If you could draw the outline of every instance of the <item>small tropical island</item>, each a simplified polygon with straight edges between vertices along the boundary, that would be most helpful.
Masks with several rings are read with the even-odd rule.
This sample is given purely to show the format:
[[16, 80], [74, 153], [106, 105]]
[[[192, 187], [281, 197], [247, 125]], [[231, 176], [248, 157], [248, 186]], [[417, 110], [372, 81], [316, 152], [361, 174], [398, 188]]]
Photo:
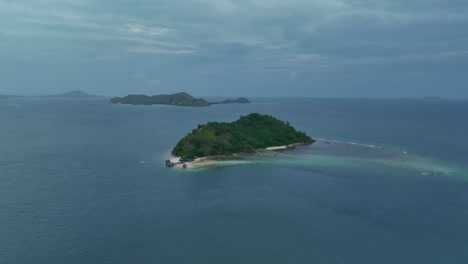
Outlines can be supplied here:
[[257, 113], [253, 113], [246, 116], [242, 116], [236, 121], [230, 123], [214, 122], [210, 122], [206, 124], [200, 125], [176, 144], [171, 153], [175, 158], [166, 161], [166, 165], [170, 167], [177, 165], [187, 167], [186, 162], [190, 163], [194, 163], [208, 159], [214, 159], [223, 157], [227, 157], [238, 154], [254, 153], [259, 150], [281, 150], [314, 143], [316, 141], [305, 133], [297, 130], [291, 126], [288, 122], [284, 122], [269, 115], [262, 115]]
[[220, 102], [213, 102], [210, 104], [247, 104], [251, 103], [247, 98], [243, 97], [240, 97], [236, 99], [227, 99]]
[[234, 99], [227, 99], [223, 101], [219, 102], [209, 102], [204, 99], [200, 98], [196, 98], [185, 92], [178, 92], [180, 93], [168, 94], [163, 94], [151, 96], [145, 95], [128, 95], [124, 97], [116, 97], [109, 100], [108, 103], [113, 104], [119, 104], [142, 105], [169, 105], [180, 106], [203, 107], [208, 106], [216, 104], [246, 104], [251, 102], [247, 98], [241, 97]]
[[199, 107], [208, 106], [211, 104], [203, 99], [194, 97], [185, 92], [179, 92], [181, 93], [169, 94], [164, 94], [151, 96], [143, 95], [128, 95], [124, 97], [115, 97], [108, 101], [108, 103], [115, 104], [120, 104], [143, 105], [149, 105], [160, 104], [165, 105], [186, 106], [190, 106]]

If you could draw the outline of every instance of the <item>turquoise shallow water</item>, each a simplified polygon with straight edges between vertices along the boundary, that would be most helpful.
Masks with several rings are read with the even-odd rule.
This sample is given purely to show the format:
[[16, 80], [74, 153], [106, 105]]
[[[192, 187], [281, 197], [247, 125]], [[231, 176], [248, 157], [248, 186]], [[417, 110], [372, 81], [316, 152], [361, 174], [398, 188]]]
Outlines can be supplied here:
[[[463, 101], [383, 100], [343, 99], [278, 99], [254, 98], [252, 105], [222, 105], [205, 108], [191, 108], [164, 106], [142, 106], [108, 105], [99, 100], [8, 99], [0, 101], [0, 256], [1, 263], [467, 263], [468, 259], [468, 142], [464, 138], [468, 133], [468, 103]], [[209, 121], [231, 121], [251, 112], [271, 114], [320, 139], [316, 144], [283, 152], [269, 152], [232, 161], [223, 166], [191, 171], [164, 168], [163, 161], [174, 144], [197, 124]]]
[[420, 174], [428, 176], [451, 177], [456, 177], [468, 179], [468, 171], [463, 165], [459, 165], [446, 161], [441, 161], [412, 154], [405, 151], [394, 149], [388, 149], [383, 147], [372, 145], [360, 144], [352, 142], [342, 142], [334, 140], [318, 139], [316, 143], [311, 146], [304, 146], [289, 150], [275, 151], [266, 151], [253, 155], [243, 155], [232, 158], [218, 159], [215, 163], [209, 164], [204, 168], [198, 168], [195, 170], [202, 171], [214, 168], [212, 167], [232, 166], [246, 164], [268, 164], [276, 166], [307, 167], [311, 169], [327, 169], [336, 170], [341, 169], [350, 173], [354, 172], [374, 170], [375, 173], [394, 169], [404, 171], [411, 174]]

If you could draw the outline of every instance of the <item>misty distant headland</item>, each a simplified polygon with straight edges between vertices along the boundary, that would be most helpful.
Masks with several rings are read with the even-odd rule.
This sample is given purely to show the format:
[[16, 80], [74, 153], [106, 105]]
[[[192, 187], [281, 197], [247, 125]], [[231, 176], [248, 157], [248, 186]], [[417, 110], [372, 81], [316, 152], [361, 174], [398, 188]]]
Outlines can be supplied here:
[[443, 100], [443, 98], [438, 96], [427, 96], [423, 98], [426, 100]]
[[45, 96], [41, 96], [39, 97], [52, 98], [98, 98], [102, 96], [92, 95], [80, 90], [75, 90], [73, 91], [72, 91], [60, 94], [53, 94]]
[[168, 105], [181, 106], [202, 107], [209, 106], [215, 104], [245, 104], [251, 102], [246, 98], [242, 97], [235, 99], [227, 99], [223, 101], [219, 102], [208, 102], [207, 100], [200, 98], [196, 98], [189, 94], [185, 92], [178, 92], [180, 93], [168, 94], [163, 94], [151, 96], [145, 95], [128, 95], [124, 97], [115, 97], [109, 100], [108, 103], [113, 104], [119, 104], [142, 105]]
[[26, 96], [12, 95], [8, 95], [0, 94], [0, 98], [102, 98], [102, 96], [94, 95], [92, 95], [80, 90], [74, 90], [69, 92], [58, 94], [43, 95], [35, 96]]
[[1, 94], [0, 95], [0, 99], [16, 98], [20, 98], [24, 96], [11, 95]]

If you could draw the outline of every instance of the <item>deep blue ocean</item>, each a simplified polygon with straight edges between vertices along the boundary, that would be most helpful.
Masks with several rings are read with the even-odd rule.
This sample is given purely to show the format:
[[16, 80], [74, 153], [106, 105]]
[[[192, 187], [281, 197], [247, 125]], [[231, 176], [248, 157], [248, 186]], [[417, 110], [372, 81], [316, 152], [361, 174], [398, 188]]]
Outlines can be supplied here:
[[[154, 263], [305, 264], [376, 264], [468, 264], [468, 100], [303, 99], [252, 98], [253, 105], [218, 105], [202, 108], [166, 106], [138, 106], [105, 104], [103, 99], [0, 99], [0, 263], [48, 264], [53, 263]], [[281, 152], [268, 152], [224, 162], [221, 166], [194, 170], [170, 169], [163, 164], [176, 142], [198, 125], [210, 121], [233, 121], [252, 112], [273, 115], [319, 140], [315, 144]]]

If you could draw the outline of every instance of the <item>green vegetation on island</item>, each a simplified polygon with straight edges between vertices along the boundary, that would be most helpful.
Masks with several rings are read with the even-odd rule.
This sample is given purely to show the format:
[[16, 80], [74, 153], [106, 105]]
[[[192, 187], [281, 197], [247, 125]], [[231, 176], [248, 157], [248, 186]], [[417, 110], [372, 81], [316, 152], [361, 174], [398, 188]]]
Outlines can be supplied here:
[[149, 96], [145, 95], [129, 95], [123, 98], [119, 97], [112, 98], [108, 103], [117, 104], [147, 105], [160, 104], [166, 105], [187, 106], [195, 106], [199, 107], [204, 106], [209, 106], [210, 104], [206, 101], [204, 99], [196, 98], [184, 92], [172, 94], [164, 95], [166, 94], [160, 95]]
[[248, 153], [260, 149], [277, 146], [284, 146], [296, 144], [311, 144], [316, 141], [303, 132], [298, 131], [289, 124], [268, 115], [263, 115], [254, 113], [247, 116], [243, 116], [238, 120], [231, 123], [210, 122], [199, 126], [177, 143], [172, 151], [172, 155], [184, 158], [190, 158], [223, 155], [230, 155], [238, 153]]
[[243, 97], [240, 97], [236, 99], [227, 99], [223, 101], [219, 102], [214, 102], [210, 104], [246, 104], [251, 103], [248, 99]]

